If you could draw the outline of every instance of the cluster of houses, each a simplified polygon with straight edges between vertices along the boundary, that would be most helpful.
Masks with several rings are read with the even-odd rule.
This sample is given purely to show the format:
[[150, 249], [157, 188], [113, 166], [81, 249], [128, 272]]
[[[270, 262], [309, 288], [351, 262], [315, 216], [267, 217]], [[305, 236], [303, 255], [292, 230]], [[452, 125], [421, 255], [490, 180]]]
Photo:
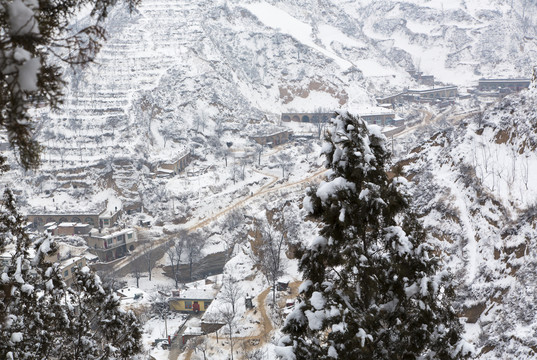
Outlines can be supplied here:
[[520, 91], [529, 87], [531, 83], [531, 79], [480, 79], [476, 90], [471, 90], [468, 92], [472, 92], [482, 96], [486, 96], [501, 97], [511, 93]]
[[121, 228], [116, 225], [121, 215], [121, 211], [116, 208], [113, 210], [106, 210], [98, 212], [68, 213], [39, 213], [29, 214], [27, 217], [31, 227], [38, 231], [43, 231], [55, 236], [72, 236], [76, 235], [85, 239], [89, 249], [87, 250], [95, 256], [92, 260], [98, 260], [102, 262], [108, 262], [123, 257], [130, 251], [134, 250], [137, 239], [137, 234], [134, 228]]
[[[451, 102], [460, 96], [457, 86], [434, 87], [434, 77], [432, 88], [426, 89], [405, 89], [400, 93], [377, 99], [377, 103], [381, 105], [388, 105], [394, 107], [407, 102], [428, 103], [432, 103]], [[468, 93], [480, 96], [493, 97], [499, 97], [528, 88], [531, 82], [531, 79], [480, 79], [476, 88], [468, 90]], [[413, 73], [413, 77], [422, 75], [417, 75]]]
[[[60, 257], [59, 252], [52, 256], [47, 256], [44, 261], [53, 262], [59, 262], [59, 269], [67, 286], [70, 286], [73, 282], [76, 267], [77, 268], [81, 268], [85, 266], [90, 262], [95, 260], [93, 255], [73, 256], [69, 256], [63, 259]], [[16, 250], [14, 244], [10, 244], [4, 251], [3, 253], [0, 253], [0, 268], [2, 268], [9, 265]], [[31, 247], [29, 250], [29, 256], [31, 260], [35, 255], [35, 250]]]
[[[393, 110], [380, 107], [376, 107], [374, 108], [366, 109], [357, 112], [362, 119], [370, 124], [373, 124], [381, 126], [391, 126], [398, 127], [404, 125], [404, 120], [396, 116], [395, 112]], [[334, 117], [335, 113], [281, 113], [281, 120], [286, 122], [295, 121], [293, 122], [312, 123], [327, 122]]]
[[434, 102], [454, 100], [459, 95], [457, 86], [449, 86], [447, 87], [443, 87], [419, 90], [405, 89], [401, 92], [393, 95], [377, 99], [377, 103], [380, 105], [389, 105], [393, 107], [406, 102], [429, 103], [434, 103]]

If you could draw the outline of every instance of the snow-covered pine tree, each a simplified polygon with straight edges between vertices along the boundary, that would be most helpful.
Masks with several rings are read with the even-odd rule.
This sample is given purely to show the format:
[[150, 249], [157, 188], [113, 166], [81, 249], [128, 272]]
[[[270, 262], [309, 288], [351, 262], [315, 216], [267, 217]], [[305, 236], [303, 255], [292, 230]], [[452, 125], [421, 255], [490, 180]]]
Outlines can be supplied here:
[[141, 337], [140, 325], [132, 311], [125, 311], [120, 308], [119, 297], [108, 289], [103, 288], [99, 277], [86, 267], [79, 269], [75, 269], [75, 281], [72, 288], [67, 289], [66, 299], [69, 306], [65, 310], [70, 320], [64, 331], [63, 339], [61, 343], [60, 359], [130, 359], [141, 351], [140, 341]]
[[[45, 261], [45, 256], [55, 253], [54, 243], [48, 237], [42, 237], [32, 241], [24, 229], [24, 219], [16, 210], [12, 191], [6, 190], [0, 206], [0, 251], [12, 249], [13, 255], [9, 264], [0, 270], [0, 359], [133, 359], [141, 350], [140, 340], [141, 334], [140, 325], [133, 313], [124, 311], [120, 308], [117, 296], [110, 290], [102, 287], [99, 278], [86, 267], [76, 271], [74, 288], [68, 288], [62, 278], [58, 265]], [[35, 255], [31, 256], [33, 246]]]
[[450, 304], [453, 294], [448, 271], [439, 271], [438, 261], [415, 214], [409, 209], [409, 197], [402, 192], [406, 179], [398, 177], [389, 178], [386, 172], [390, 154], [385, 145], [385, 138], [376, 127], [369, 127], [361, 120], [343, 112], [333, 120], [323, 151], [329, 171], [327, 181], [309, 190], [303, 206], [324, 225], [320, 233], [310, 244], [298, 250], [299, 265], [304, 278], [296, 308], [287, 318], [283, 328], [284, 336], [280, 342], [279, 354], [284, 358], [295, 359], [459, 359], [467, 356], [464, 343], [460, 338], [461, 326]]

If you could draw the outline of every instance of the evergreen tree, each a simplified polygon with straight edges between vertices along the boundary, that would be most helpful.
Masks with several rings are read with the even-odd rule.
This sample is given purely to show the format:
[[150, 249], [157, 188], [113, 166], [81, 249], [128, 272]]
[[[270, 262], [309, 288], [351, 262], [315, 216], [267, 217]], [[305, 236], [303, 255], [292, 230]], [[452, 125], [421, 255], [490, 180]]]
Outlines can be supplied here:
[[[22, 225], [25, 221], [16, 210], [12, 193], [8, 189], [4, 196], [0, 213], [0, 250], [13, 249], [13, 255], [9, 264], [0, 270], [0, 359], [131, 359], [141, 351], [140, 341], [141, 337], [140, 325], [133, 313], [124, 311], [120, 308], [119, 299], [110, 289], [103, 288], [99, 278], [86, 267], [75, 270], [75, 282], [72, 288], [68, 288], [63, 280], [58, 265], [45, 261], [45, 256], [53, 254], [56, 250], [52, 240], [44, 236], [32, 243]], [[31, 251], [31, 246], [35, 246], [35, 251]]]
[[281, 355], [290, 359], [449, 359], [466, 357], [468, 352], [460, 338], [461, 326], [450, 304], [454, 294], [447, 271], [439, 272], [439, 263], [416, 216], [410, 210], [408, 196], [403, 193], [405, 179], [398, 177], [389, 180], [386, 172], [389, 159], [384, 136], [375, 128], [369, 127], [361, 120], [347, 114], [340, 114], [333, 120], [323, 151], [329, 172], [327, 181], [308, 191], [304, 204], [307, 210], [324, 224], [319, 235], [307, 246], [303, 246], [298, 250], [299, 266], [305, 280], [300, 289], [299, 301], [285, 322], [281, 344], [288, 347], [278, 349]]
[[[45, 262], [45, 257], [55, 252], [54, 242], [45, 236], [32, 241], [22, 226], [25, 221], [16, 210], [13, 194], [7, 189], [0, 204], [0, 254], [10, 250], [13, 256], [7, 266], [0, 267], [0, 359], [132, 359], [140, 350], [140, 327], [133, 313], [122, 311], [117, 298], [100, 284], [100, 279], [86, 268], [79, 269], [75, 276], [75, 289], [68, 288], [62, 278], [58, 265]], [[60, 61], [72, 66], [86, 64], [94, 59], [106, 34], [101, 24], [117, 0], [7, 0], [0, 7], [0, 32], [2, 36], [0, 43], [0, 129], [7, 131], [9, 141], [23, 170], [33, 169], [39, 166], [40, 147], [33, 133], [34, 123], [30, 110], [36, 106], [49, 106], [54, 109], [61, 101], [64, 82]], [[92, 7], [91, 15], [96, 21], [83, 29], [76, 29], [70, 24], [81, 8]], [[0, 175], [8, 170], [5, 157], [0, 154]], [[140, 0], [123, 0], [131, 10]]]

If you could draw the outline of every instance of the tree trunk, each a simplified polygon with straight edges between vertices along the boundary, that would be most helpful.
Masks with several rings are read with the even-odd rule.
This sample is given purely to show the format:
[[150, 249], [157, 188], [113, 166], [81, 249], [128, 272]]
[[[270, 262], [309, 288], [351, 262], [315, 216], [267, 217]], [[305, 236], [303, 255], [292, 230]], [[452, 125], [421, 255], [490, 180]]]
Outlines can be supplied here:
[[193, 263], [191, 259], [189, 266], [189, 274], [190, 282], [192, 282], [192, 275]]
[[232, 336], [233, 336], [232, 332], [232, 328], [231, 326], [229, 327], [230, 333], [229, 337], [230, 341], [230, 350], [231, 360], [234, 360], [233, 351], [233, 340]]

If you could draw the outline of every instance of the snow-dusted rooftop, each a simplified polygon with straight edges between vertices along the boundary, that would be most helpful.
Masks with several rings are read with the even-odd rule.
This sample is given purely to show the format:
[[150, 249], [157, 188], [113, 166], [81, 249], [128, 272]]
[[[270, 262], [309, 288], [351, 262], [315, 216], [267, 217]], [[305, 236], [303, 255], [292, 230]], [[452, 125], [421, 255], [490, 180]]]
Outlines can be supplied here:
[[212, 287], [198, 288], [193, 288], [182, 290], [180, 292], [178, 299], [199, 299], [210, 300], [214, 299], [217, 293], [217, 290], [215, 289], [211, 286]]

